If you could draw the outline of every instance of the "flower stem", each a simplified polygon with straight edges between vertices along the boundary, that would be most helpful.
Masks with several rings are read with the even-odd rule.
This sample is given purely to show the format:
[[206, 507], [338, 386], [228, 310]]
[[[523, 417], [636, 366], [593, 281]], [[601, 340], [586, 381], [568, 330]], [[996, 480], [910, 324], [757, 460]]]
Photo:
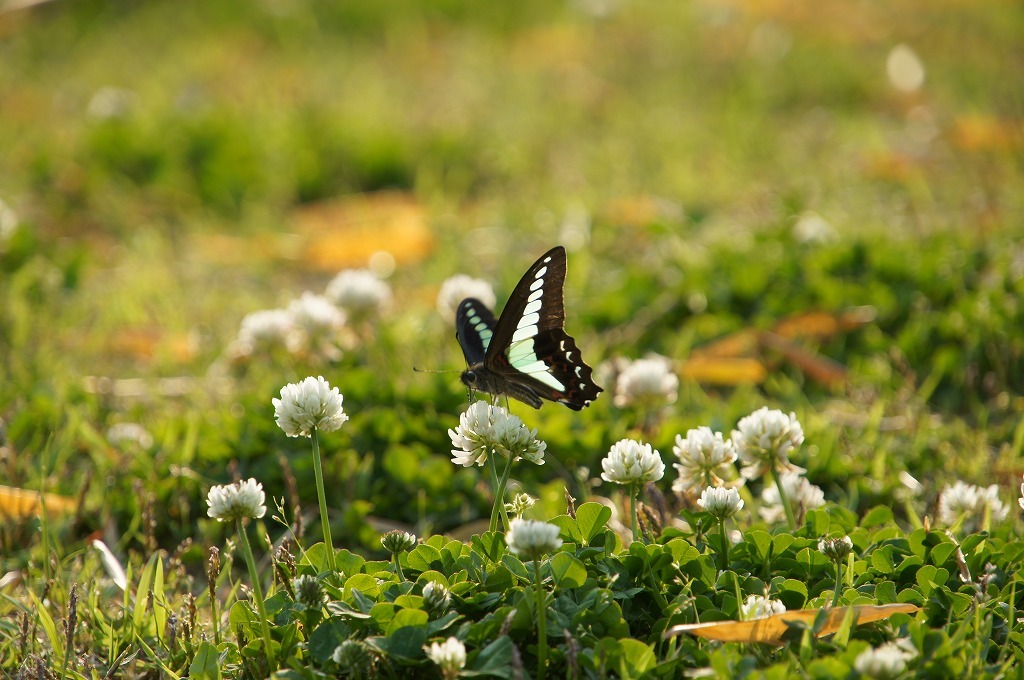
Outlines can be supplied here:
[[726, 571], [729, 566], [729, 547], [730, 541], [726, 531], [725, 522], [725, 518], [720, 518], [719, 521], [720, 534], [722, 547], [721, 554], [721, 567], [722, 571]]
[[271, 635], [261, 587], [251, 547], [241, 517], [235, 520], [243, 554], [246, 560], [252, 583], [252, 592], [257, 608], [264, 641], [264, 649], [270, 670], [276, 669], [276, 665], [273, 651]]
[[393, 553], [393, 559], [398, 577], [399, 577], [400, 581], [405, 581], [405, 577], [400, 563], [399, 557], [399, 553], [395, 552], [397, 553]]
[[638, 512], [637, 507], [637, 498], [639, 491], [639, 486], [633, 483], [630, 487], [630, 509], [631, 525], [633, 540], [639, 540]]
[[842, 569], [840, 560], [835, 560], [836, 573], [835, 576], [835, 588], [833, 598], [830, 606], [834, 607], [838, 606], [841, 592], [841, 579]]
[[779, 494], [780, 500], [784, 510], [789, 528], [792, 532], [797, 529], [797, 522], [789, 499], [784, 489], [784, 486], [781, 481], [781, 475], [776, 472], [772, 472], [772, 476]]
[[315, 478], [318, 496], [324, 543], [327, 551], [327, 565], [332, 572], [336, 571], [336, 561], [331, 534], [329, 518], [327, 508], [320, 450], [317, 430], [314, 428], [311, 433]]
[[504, 506], [504, 495], [514, 459], [511, 455], [499, 480], [497, 477], [497, 470], [494, 459], [493, 451], [489, 457], [491, 462], [492, 476], [492, 480], [496, 480], [494, 505], [492, 509], [489, 528], [490, 531], [497, 531], [499, 516], [503, 523], [504, 528], [507, 532], [509, 524], [507, 513]]
[[535, 557], [533, 560], [534, 574], [534, 584], [536, 596], [537, 623], [538, 639], [538, 665], [537, 680], [544, 680], [546, 675], [547, 638], [546, 623], [546, 597], [541, 585], [540, 568], [539, 560]]

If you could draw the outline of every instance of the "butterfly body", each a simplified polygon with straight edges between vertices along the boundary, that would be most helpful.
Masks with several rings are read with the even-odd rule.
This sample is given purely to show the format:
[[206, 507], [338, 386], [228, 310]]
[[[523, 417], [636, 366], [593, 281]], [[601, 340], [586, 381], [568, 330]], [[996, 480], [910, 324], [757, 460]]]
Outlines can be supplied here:
[[588, 406], [603, 389], [592, 381], [592, 369], [583, 361], [574, 339], [565, 332], [563, 290], [566, 267], [566, 251], [559, 245], [536, 261], [519, 282], [498, 319], [483, 303], [472, 297], [460, 302], [456, 316], [457, 336], [469, 366], [460, 378], [470, 389], [516, 398], [538, 409], [545, 399], [561, 403], [577, 411]]

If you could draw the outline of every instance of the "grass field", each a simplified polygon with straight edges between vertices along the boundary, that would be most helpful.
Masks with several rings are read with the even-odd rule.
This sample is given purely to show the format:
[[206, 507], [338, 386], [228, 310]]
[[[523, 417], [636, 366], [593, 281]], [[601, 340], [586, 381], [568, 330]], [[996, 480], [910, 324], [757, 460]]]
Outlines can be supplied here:
[[[1024, 12], [1016, 2], [846, 3], [614, 0], [500, 3], [264, 0], [250, 4], [58, 0], [23, 9], [0, 3], [0, 550], [0, 670], [11, 677], [267, 677], [440, 677], [422, 647], [454, 635], [469, 653], [463, 673], [504, 677], [672, 677], [697, 668], [724, 676], [872, 677], [855, 659], [888, 641], [902, 640], [905, 677], [1008, 674], [1024, 652], [1016, 589], [1024, 548], [1019, 503], [1024, 460], [1024, 162]], [[524, 516], [558, 525], [564, 547], [536, 562], [505, 552], [504, 527], [488, 532], [495, 494], [487, 468], [453, 465], [451, 435], [468, 403], [453, 325], [435, 306], [444, 280], [463, 273], [492, 283], [500, 309], [531, 262], [557, 243], [567, 247], [566, 324], [607, 391], [587, 410], [508, 404], [547, 447], [545, 466], [514, 466], [510, 489], [539, 499]], [[675, 437], [704, 424], [728, 436], [742, 418], [764, 405], [798, 417], [806, 441], [789, 455], [827, 502], [794, 518], [764, 516], [772, 474], [738, 487], [745, 507], [729, 524], [731, 548], [694, 493], [673, 491]], [[249, 350], [239, 337], [246, 314], [290, 306], [307, 290], [321, 295], [340, 270], [369, 267], [388, 284], [391, 302], [331, 328], [318, 342]], [[796, 609], [905, 603], [922, 609], [815, 639], [824, 622], [804, 623], [781, 647], [661, 635], [673, 625], [741, 619], [744, 598], [761, 593]], [[287, 437], [275, 422], [272, 401], [285, 385], [320, 374], [341, 391], [349, 422], [319, 437], [335, 555], [325, 550], [309, 439]], [[260, 613], [235, 526], [206, 516], [210, 488], [254, 477], [267, 493], [267, 515], [247, 526], [269, 612]], [[601, 481], [602, 459], [621, 438], [649, 441], [665, 460], [665, 476], [641, 489], [641, 540], [630, 533], [630, 488]], [[618, 368], [653, 353], [667, 358], [677, 389], [631, 402]], [[838, 580], [817, 540], [850, 536], [854, 549]], [[395, 528], [422, 540], [393, 560], [379, 538]], [[327, 604], [309, 606], [291, 580], [316, 576]], [[452, 603], [432, 610], [422, 590], [432, 580], [451, 589]], [[549, 654], [538, 629], [536, 597], [547, 592]], [[211, 548], [219, 549], [224, 569], [210, 574]]]

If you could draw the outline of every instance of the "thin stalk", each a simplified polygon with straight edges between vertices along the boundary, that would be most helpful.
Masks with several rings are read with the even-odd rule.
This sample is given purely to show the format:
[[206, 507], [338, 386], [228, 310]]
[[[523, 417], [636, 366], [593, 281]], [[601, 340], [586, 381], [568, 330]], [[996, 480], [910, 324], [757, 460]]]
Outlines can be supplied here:
[[406, 581], [400, 562], [399, 557], [399, 553], [395, 552], [397, 553], [393, 553], [393, 561], [396, 569], [396, 573], [401, 581]]
[[781, 481], [781, 475], [772, 470], [771, 474], [774, 480], [787, 520], [790, 531], [795, 531], [797, 528], [797, 522], [789, 499], [784, 489], [784, 486]]
[[841, 574], [842, 576], [841, 560], [834, 560], [836, 570], [835, 579], [835, 589], [830, 607], [834, 607], [838, 606], [841, 592]]
[[492, 476], [492, 480], [497, 479], [494, 504], [490, 520], [489, 530], [493, 532], [497, 530], [498, 521], [500, 517], [506, 532], [509, 527], [509, 520], [504, 505], [504, 495], [514, 459], [510, 454], [508, 461], [500, 478], [498, 480], [496, 465], [494, 462], [494, 455], [493, 450], [489, 458], [491, 462]]
[[533, 560], [534, 574], [534, 585], [536, 596], [537, 626], [538, 634], [538, 665], [537, 680], [545, 680], [546, 674], [546, 660], [548, 648], [547, 642], [546, 619], [546, 598], [541, 586], [540, 567], [539, 560], [535, 557]]
[[315, 478], [318, 496], [324, 543], [327, 550], [328, 562], [328, 567], [332, 572], [336, 571], [336, 558], [331, 535], [330, 524], [327, 508], [320, 450], [317, 431], [314, 427], [311, 433]]
[[634, 541], [639, 539], [638, 513], [637, 508], [637, 498], [639, 490], [639, 486], [636, 484], [631, 484], [629, 488], [630, 490], [630, 512], [632, 533]]
[[236, 518], [236, 525], [239, 536], [243, 554], [246, 560], [252, 583], [253, 598], [256, 603], [264, 640], [264, 649], [268, 662], [270, 670], [276, 669], [276, 664], [274, 656], [270, 631], [262, 590], [251, 547], [241, 518]]
[[720, 518], [719, 523], [720, 535], [722, 544], [721, 557], [721, 567], [722, 571], [727, 571], [729, 564], [729, 545], [730, 541], [727, 534], [725, 524], [725, 518]]

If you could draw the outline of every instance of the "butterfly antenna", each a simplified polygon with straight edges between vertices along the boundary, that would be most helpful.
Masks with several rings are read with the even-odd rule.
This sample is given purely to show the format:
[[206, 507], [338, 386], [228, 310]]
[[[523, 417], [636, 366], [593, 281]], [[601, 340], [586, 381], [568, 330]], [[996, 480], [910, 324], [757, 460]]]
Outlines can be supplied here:
[[462, 372], [458, 369], [436, 370], [426, 369], [415, 366], [413, 366], [413, 370], [416, 372], [437, 374], [452, 373]]

